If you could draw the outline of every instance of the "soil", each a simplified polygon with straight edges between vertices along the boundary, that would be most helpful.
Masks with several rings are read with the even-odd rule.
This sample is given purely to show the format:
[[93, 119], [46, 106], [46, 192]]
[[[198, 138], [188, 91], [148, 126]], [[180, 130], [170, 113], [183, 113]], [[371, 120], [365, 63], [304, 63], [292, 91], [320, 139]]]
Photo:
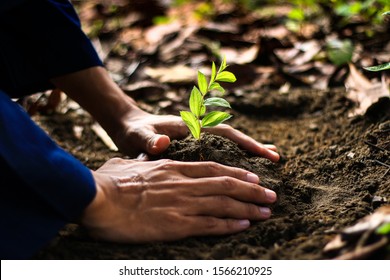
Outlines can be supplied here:
[[[90, 238], [82, 228], [74, 224], [67, 225], [50, 244], [35, 256], [36, 259], [219, 259], [328, 259], [336, 257], [337, 253], [332, 254], [324, 253], [324, 248], [343, 228], [356, 224], [359, 220], [390, 201], [390, 173], [389, 169], [390, 137], [390, 98], [383, 98], [369, 108], [364, 116], [350, 117], [351, 111], [356, 105], [346, 97], [344, 89], [316, 90], [298, 89], [284, 95], [275, 92], [230, 96], [234, 116], [228, 123], [262, 143], [274, 143], [278, 148], [282, 158], [277, 164], [251, 154], [226, 139], [204, 133], [200, 143], [190, 138], [174, 140], [168, 150], [160, 157], [186, 161], [211, 160], [228, 165], [244, 168], [258, 174], [262, 184], [276, 191], [279, 198], [277, 203], [272, 206], [273, 215], [268, 221], [254, 222], [248, 230], [234, 235], [214, 237], [195, 237], [173, 242], [136, 245], [128, 245], [100, 242]], [[124, 156], [117, 152], [110, 151], [92, 131], [90, 126], [93, 121], [87, 114], [81, 114], [76, 111], [70, 111], [66, 114], [36, 115], [34, 119], [62, 146], [92, 169], [98, 168], [106, 160], [115, 156]], [[383, 249], [366, 256], [371, 259], [390, 259], [390, 252]], [[83, 134], [81, 138], [74, 137], [73, 126], [83, 127]]]

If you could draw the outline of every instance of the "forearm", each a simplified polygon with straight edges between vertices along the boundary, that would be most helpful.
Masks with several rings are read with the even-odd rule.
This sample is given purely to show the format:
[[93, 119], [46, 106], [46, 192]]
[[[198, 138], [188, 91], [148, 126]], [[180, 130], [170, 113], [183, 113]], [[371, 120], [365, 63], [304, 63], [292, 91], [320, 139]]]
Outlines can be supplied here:
[[67, 220], [71, 220], [77, 218], [85, 206], [90, 203], [96, 193], [95, 184], [90, 170], [79, 161], [52, 141], [47, 134], [32, 121], [23, 109], [9, 99], [5, 94], [0, 91], [0, 156], [4, 161], [27, 186], [59, 214]]
[[93, 116], [108, 133], [111, 137], [115, 138], [116, 133], [122, 130], [126, 119], [143, 111], [139, 109], [134, 100], [125, 94], [111, 78], [105, 68], [97, 66], [73, 73], [58, 77], [51, 80], [54, 85], [65, 92], [67, 95], [78, 103]]

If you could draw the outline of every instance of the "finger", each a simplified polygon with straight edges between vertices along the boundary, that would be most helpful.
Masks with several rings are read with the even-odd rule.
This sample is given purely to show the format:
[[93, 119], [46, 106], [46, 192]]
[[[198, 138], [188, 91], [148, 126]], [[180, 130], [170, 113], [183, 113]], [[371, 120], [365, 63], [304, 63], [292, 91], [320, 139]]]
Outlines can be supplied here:
[[278, 150], [276, 146], [271, 144], [264, 144], [264, 147], [275, 152], [277, 152], [277, 150]]
[[237, 130], [232, 128], [227, 125], [223, 124], [212, 128], [207, 129], [214, 134], [222, 136], [227, 138], [235, 142], [243, 148], [251, 152], [268, 159], [276, 163], [280, 158], [279, 154], [275, 151], [273, 149], [269, 149], [262, 144], [257, 142], [252, 138]]
[[193, 195], [202, 197], [207, 196], [226, 196], [240, 201], [254, 203], [258, 204], [263, 203], [270, 204], [268, 203], [273, 203], [277, 200], [277, 196], [275, 192], [267, 188], [262, 187], [256, 184], [249, 183], [243, 182], [231, 177], [214, 177], [216, 178], [197, 179], [198, 185], [193, 186], [191, 190]]
[[246, 219], [239, 220], [235, 219], [222, 219], [214, 217], [208, 216], [189, 216], [186, 221], [184, 221], [187, 226], [185, 230], [187, 232], [186, 236], [193, 236], [216, 235], [220, 235], [231, 234], [239, 232], [244, 230], [250, 227], [250, 221]]
[[[217, 177], [213, 178], [206, 178], [192, 179], [174, 178], [170, 181], [160, 182], [149, 187], [149, 197], [150, 201], [159, 206], [176, 206], [195, 210], [189, 210], [188, 213], [196, 213], [197, 205], [204, 199], [214, 200], [210, 204], [213, 208], [217, 203], [219, 207], [226, 207], [230, 206], [231, 199], [241, 202], [256, 204], [269, 204], [273, 203], [277, 200], [277, 196], [275, 192], [271, 190], [252, 183], [247, 183], [231, 177]], [[201, 204], [206, 206], [206, 203]], [[223, 203], [227, 203], [225, 206]]]
[[188, 177], [193, 178], [218, 177], [223, 176], [227, 176], [236, 178], [240, 180], [257, 184], [259, 183], [259, 177], [253, 173], [240, 168], [232, 167], [227, 166], [213, 162], [186, 162], [172, 161], [162, 160], [161, 163], [165, 169], [178, 170], [182, 174]]
[[169, 147], [170, 143], [170, 139], [167, 135], [155, 134], [150, 142], [148, 147], [147, 148], [147, 152], [148, 152], [153, 155], [161, 154], [163, 152]]
[[263, 220], [270, 218], [271, 214], [270, 208], [256, 205], [255, 204], [242, 202], [231, 198], [227, 196], [211, 196], [207, 197], [198, 198], [198, 202], [188, 206], [188, 214], [192, 216], [200, 215], [203, 216], [211, 216], [220, 218], [247, 219], [256, 221]]
[[156, 132], [167, 135], [173, 139], [182, 139], [189, 135], [189, 131], [187, 126], [181, 118], [176, 116], [175, 116], [168, 115], [161, 118], [158, 123], [154, 126], [156, 130]]
[[166, 150], [170, 144], [170, 139], [167, 135], [159, 134], [155, 133], [152, 129], [146, 128], [142, 128], [144, 129], [139, 129], [135, 131], [130, 135], [130, 139], [132, 139], [133, 148], [136, 150], [141, 150], [153, 155], [159, 154]]

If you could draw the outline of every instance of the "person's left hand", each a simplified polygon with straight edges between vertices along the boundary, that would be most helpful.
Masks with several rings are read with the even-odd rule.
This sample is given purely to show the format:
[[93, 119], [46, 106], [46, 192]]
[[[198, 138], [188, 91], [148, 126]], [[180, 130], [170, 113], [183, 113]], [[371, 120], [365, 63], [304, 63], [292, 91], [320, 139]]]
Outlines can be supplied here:
[[[115, 135], [114, 141], [121, 151], [129, 155], [135, 155], [141, 152], [145, 152], [152, 155], [156, 155], [165, 151], [168, 147], [170, 143], [170, 139], [181, 139], [187, 136], [189, 132], [187, 127], [180, 117], [172, 115], [155, 115], [147, 113], [141, 110], [133, 110], [125, 121], [125, 129]], [[265, 145], [258, 142], [252, 138], [226, 124], [222, 124], [215, 127], [206, 129], [208, 132], [225, 137], [235, 142], [244, 149], [275, 162], [279, 160], [280, 157], [274, 145]]]

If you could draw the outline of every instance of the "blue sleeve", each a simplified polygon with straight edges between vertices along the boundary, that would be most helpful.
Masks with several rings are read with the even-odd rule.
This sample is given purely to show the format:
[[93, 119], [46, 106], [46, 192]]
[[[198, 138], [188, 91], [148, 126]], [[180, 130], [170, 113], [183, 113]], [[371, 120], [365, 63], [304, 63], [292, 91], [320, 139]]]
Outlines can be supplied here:
[[78, 218], [87, 205], [91, 202], [96, 193], [95, 185], [91, 171], [78, 160], [62, 149], [40, 128], [33, 122], [23, 108], [11, 100], [5, 93], [0, 90], [0, 194], [1, 207], [0, 222], [2, 228], [0, 232], [1, 257], [19, 258], [29, 256], [46, 242], [65, 224]]
[[104, 66], [91, 42], [82, 29], [80, 21], [76, 12], [69, 0], [1, 0], [0, 10], [0, 88], [13, 97], [18, 97], [53, 88], [49, 79], [96, 66]]
[[4, 13], [9, 11], [11, 9], [23, 3], [26, 0], [13, 0], [11, 1], [7, 0], [3, 0], [1, 1], [0, 2], [0, 13]]

